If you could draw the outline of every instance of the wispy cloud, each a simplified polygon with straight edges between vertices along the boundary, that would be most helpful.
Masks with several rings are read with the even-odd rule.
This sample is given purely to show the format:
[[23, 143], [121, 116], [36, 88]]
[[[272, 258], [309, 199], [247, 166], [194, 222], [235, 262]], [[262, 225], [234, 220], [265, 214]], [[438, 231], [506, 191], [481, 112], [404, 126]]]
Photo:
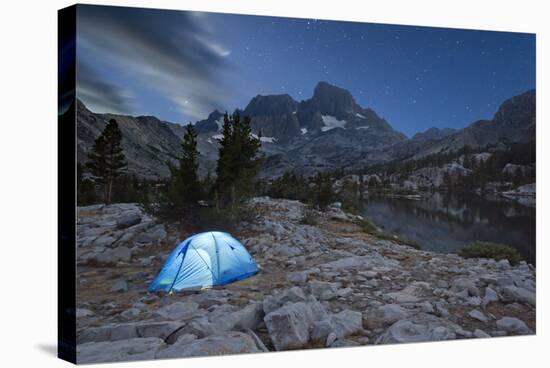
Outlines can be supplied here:
[[[196, 119], [202, 118], [215, 108], [223, 106], [219, 77], [221, 73], [231, 67], [227, 59], [231, 52], [216, 40], [207, 16], [199, 16], [195, 13], [133, 8], [80, 6], [78, 15], [77, 42], [79, 55], [83, 60], [79, 62], [77, 72], [79, 97], [87, 104], [93, 104], [96, 108], [116, 112], [128, 112], [132, 105], [131, 85], [145, 86], [173, 103], [184, 116]], [[96, 71], [107, 67], [111, 73], [118, 73], [114, 79], [129, 81], [124, 87], [107, 79], [106, 73]]]

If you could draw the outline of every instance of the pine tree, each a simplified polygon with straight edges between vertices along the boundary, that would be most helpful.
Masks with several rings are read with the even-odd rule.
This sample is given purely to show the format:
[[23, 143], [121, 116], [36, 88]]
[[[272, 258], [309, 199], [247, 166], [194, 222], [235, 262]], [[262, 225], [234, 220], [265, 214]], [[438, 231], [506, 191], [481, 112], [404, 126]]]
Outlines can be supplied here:
[[121, 144], [122, 134], [115, 119], [111, 119], [99, 137], [95, 141], [89, 156], [89, 161], [85, 164], [96, 181], [104, 186], [104, 202], [110, 205], [113, 185], [114, 180], [123, 173], [123, 169], [127, 166]]
[[198, 170], [199, 166], [198, 159], [199, 153], [197, 149], [197, 134], [192, 124], [188, 124], [183, 138], [182, 147], [183, 154], [179, 161], [179, 169], [175, 171], [173, 183], [174, 196], [173, 201], [177, 208], [186, 204], [195, 203], [199, 197]]
[[251, 119], [248, 116], [241, 120], [240, 116], [237, 112], [231, 117], [226, 113], [224, 117], [223, 132], [223, 136], [220, 142], [218, 162], [216, 170], [217, 177], [216, 186], [216, 191], [223, 205], [230, 203], [232, 208], [243, 198], [250, 196], [253, 192], [254, 188], [254, 181], [260, 166], [260, 160], [258, 157], [259, 150], [261, 146], [261, 132], [257, 138], [252, 135]]

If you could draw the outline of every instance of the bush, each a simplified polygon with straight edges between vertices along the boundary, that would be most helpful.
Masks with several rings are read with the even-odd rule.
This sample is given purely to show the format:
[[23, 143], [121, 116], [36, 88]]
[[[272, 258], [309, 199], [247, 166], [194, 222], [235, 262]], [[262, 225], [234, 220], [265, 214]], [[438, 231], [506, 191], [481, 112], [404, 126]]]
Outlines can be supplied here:
[[318, 224], [319, 221], [317, 213], [313, 210], [309, 209], [306, 209], [302, 218], [300, 221], [301, 224], [314, 226]]
[[481, 241], [475, 241], [466, 245], [459, 251], [459, 255], [465, 258], [491, 258], [497, 260], [507, 259], [512, 265], [516, 265], [523, 259], [516, 249], [507, 245]]
[[394, 242], [398, 244], [408, 246], [418, 250], [422, 250], [419, 244], [415, 241], [414, 240], [406, 239], [401, 238], [396, 235], [383, 232], [380, 232], [373, 235], [382, 240], [389, 240]]
[[370, 234], [375, 234], [379, 231], [378, 227], [366, 219], [362, 219], [364, 220], [356, 220], [355, 223], [361, 228], [363, 232]]

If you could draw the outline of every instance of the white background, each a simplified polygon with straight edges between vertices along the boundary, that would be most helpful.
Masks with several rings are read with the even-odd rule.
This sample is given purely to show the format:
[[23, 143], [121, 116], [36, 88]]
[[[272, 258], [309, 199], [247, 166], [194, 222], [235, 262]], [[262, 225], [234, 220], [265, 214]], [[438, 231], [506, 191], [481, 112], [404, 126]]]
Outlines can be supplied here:
[[[70, 5], [68, 1], [12, 1], [0, 2], [0, 63], [0, 182], [2, 199], [0, 205], [0, 367], [61, 367], [70, 365], [56, 358], [57, 327], [56, 311], [57, 289], [56, 159], [57, 134], [57, 9]], [[537, 33], [537, 139], [538, 143], [537, 244], [537, 336], [354, 348], [246, 355], [226, 357], [115, 364], [109, 367], [213, 367], [238, 365], [242, 367], [297, 367], [390, 366], [455, 367], [478, 366], [517, 367], [547, 366], [550, 348], [548, 270], [548, 224], [548, 171], [549, 135], [548, 106], [550, 26], [544, 0], [501, 1], [439, 0], [379, 1], [339, 0], [335, 1], [209, 0], [158, 1], [99, 1], [95, 3], [179, 9], [215, 11], [434, 26], [530, 32]]]

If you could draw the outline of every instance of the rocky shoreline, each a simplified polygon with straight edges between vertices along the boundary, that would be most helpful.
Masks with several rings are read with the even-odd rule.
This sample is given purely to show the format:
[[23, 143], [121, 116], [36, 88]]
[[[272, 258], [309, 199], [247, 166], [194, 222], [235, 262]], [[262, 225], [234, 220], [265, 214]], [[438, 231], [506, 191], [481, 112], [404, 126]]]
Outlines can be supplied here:
[[78, 247], [77, 354], [79, 363], [84, 363], [260, 352], [306, 348], [335, 347], [535, 334], [535, 268], [523, 262], [516, 266], [488, 259], [465, 259], [453, 254], [440, 254], [419, 250], [366, 234], [356, 222], [361, 218], [331, 206], [326, 212], [315, 212], [317, 225], [304, 224], [306, 208], [301, 202], [260, 197], [250, 201], [258, 215], [254, 222], [242, 224], [236, 236], [245, 244], [262, 270], [257, 276], [219, 288], [168, 295], [147, 293], [147, 286], [177, 242], [191, 235], [173, 224], [161, 224], [134, 204], [120, 204], [80, 207], [78, 211]]

